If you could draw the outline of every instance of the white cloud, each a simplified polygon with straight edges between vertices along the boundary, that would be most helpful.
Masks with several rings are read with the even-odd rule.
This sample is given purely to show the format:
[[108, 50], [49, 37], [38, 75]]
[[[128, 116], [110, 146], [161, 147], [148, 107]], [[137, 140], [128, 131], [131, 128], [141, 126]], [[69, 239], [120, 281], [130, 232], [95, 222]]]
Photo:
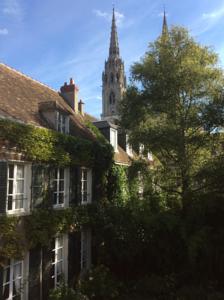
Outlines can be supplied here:
[[200, 18], [196, 19], [198, 20], [194, 22], [191, 27], [193, 30], [194, 34], [199, 35], [203, 34], [208, 31], [210, 30], [218, 24], [224, 16], [224, 5], [223, 5], [218, 8], [212, 11], [203, 13]]
[[4, 14], [6, 15], [13, 16], [18, 18], [22, 18], [23, 16], [23, 11], [21, 6], [18, 0], [4, 0], [3, 11]]
[[221, 8], [209, 13], [204, 13], [202, 14], [202, 18], [208, 20], [218, 20], [224, 16], [224, 7]]
[[1, 29], [0, 27], [0, 35], [8, 35], [9, 31], [8, 33], [8, 29], [4, 28]]
[[[93, 12], [97, 17], [103, 18], [107, 21], [110, 22], [112, 18], [112, 14], [107, 12], [102, 11], [97, 9], [94, 9]], [[125, 17], [124, 14], [121, 13], [117, 11], [115, 11], [116, 22], [118, 26], [121, 26], [123, 22]]]

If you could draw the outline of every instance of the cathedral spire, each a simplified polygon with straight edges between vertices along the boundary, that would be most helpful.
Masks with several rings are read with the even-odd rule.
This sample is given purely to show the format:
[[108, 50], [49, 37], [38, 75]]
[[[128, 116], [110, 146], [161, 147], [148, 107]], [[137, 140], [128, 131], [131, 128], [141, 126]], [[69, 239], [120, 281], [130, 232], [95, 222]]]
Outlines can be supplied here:
[[163, 22], [162, 31], [162, 36], [164, 36], [168, 34], [168, 28], [166, 14], [165, 7], [164, 10]]
[[119, 58], [119, 49], [118, 38], [116, 24], [115, 15], [115, 11], [113, 7], [112, 22], [111, 33], [110, 44], [110, 48], [109, 53], [110, 57], [113, 56], [118, 56]]
[[126, 78], [124, 68], [124, 63], [121, 58], [119, 49], [117, 29], [116, 26], [115, 11], [113, 7], [112, 21], [110, 43], [109, 56], [105, 63], [104, 70], [102, 76], [102, 104], [103, 108], [101, 116], [102, 120], [107, 120], [115, 124], [119, 118], [119, 108], [120, 102], [126, 89]]

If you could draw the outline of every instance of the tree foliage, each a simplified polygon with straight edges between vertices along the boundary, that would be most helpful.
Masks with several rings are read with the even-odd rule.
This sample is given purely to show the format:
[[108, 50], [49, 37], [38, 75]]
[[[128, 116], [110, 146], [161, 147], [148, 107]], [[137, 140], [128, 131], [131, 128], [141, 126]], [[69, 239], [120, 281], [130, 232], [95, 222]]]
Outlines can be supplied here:
[[132, 68], [132, 84], [129, 88], [121, 106], [122, 124], [130, 133], [130, 139], [134, 145], [144, 144], [146, 151], [151, 151], [158, 159], [160, 163], [154, 175], [154, 183], [172, 203], [174, 199], [179, 199], [181, 205], [186, 206], [197, 192], [205, 188], [203, 181], [199, 182], [198, 172], [214, 158], [212, 149], [215, 143], [219, 143], [219, 135], [211, 134], [214, 128], [223, 124], [223, 72], [218, 66], [218, 57], [210, 48], [202, 46], [191, 38], [184, 28], [173, 27], [167, 37], [161, 37], [151, 44], [148, 51], [139, 63], [135, 63]]

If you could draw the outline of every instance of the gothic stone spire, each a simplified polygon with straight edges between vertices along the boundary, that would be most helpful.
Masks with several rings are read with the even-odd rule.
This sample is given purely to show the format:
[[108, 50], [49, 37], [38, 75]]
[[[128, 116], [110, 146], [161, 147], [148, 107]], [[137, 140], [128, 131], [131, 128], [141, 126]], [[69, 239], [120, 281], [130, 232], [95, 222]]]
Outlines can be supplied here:
[[167, 23], [166, 12], [164, 8], [163, 24], [162, 29], [162, 36], [167, 35], [168, 31], [168, 27]]
[[111, 31], [110, 46], [109, 55], [111, 56], [115, 56], [119, 57], [119, 49], [118, 38], [116, 24], [115, 15], [115, 11], [113, 7], [112, 24]]
[[109, 55], [108, 59], [105, 63], [105, 67], [102, 76], [103, 85], [102, 86], [102, 104], [103, 108], [101, 118], [104, 120], [108, 120], [116, 123], [116, 120], [119, 119], [119, 104], [121, 100], [126, 89], [126, 80], [124, 68], [124, 64], [120, 56], [117, 29], [116, 27], [115, 12], [113, 8], [112, 22], [110, 42]]

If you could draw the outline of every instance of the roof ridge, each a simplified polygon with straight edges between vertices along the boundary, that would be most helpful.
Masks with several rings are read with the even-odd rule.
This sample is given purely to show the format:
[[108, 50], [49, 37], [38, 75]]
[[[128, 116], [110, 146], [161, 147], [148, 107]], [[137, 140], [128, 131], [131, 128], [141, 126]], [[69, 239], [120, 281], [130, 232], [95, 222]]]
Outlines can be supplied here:
[[59, 92], [46, 84], [43, 83], [35, 79], [30, 76], [29, 76], [18, 70], [17, 70], [14, 68], [3, 63], [0, 63], [0, 65], [1, 65], [12, 71], [16, 72], [17, 74], [22, 76], [28, 79], [33, 81], [34, 82], [43, 86], [53, 91], [54, 92], [59, 93]]

